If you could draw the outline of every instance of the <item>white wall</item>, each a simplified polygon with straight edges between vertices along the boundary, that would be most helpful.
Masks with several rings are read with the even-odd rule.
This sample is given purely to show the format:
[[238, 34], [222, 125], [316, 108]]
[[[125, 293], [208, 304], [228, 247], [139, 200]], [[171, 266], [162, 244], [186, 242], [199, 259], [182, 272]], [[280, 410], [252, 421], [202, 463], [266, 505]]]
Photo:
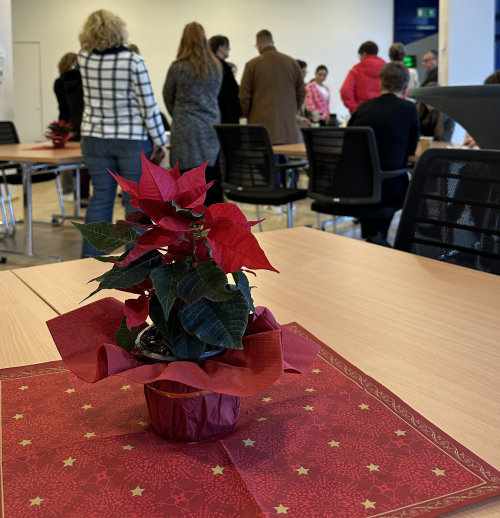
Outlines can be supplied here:
[[0, 120], [13, 120], [14, 115], [13, 104], [14, 93], [13, 90], [13, 62], [12, 39], [11, 6], [11, 0], [0, 0], [0, 64], [1, 68], [0, 97]]
[[495, 0], [480, 0], [480, 2], [473, 2], [469, 0], [440, 0], [439, 41], [439, 81], [441, 85], [465, 85], [482, 84], [485, 78], [494, 72], [495, 12]]
[[63, 0], [16, 0], [12, 2], [13, 41], [40, 41], [42, 80], [42, 117], [46, 127], [57, 115], [57, 104], [51, 87], [57, 75], [57, 61], [66, 52], [79, 50], [78, 35], [86, 17], [93, 11], [102, 8], [112, 10], [126, 21], [130, 36], [129, 41], [137, 44], [148, 65], [155, 93], [161, 110], [166, 112], [161, 93], [167, 69], [175, 57], [183, 27], [188, 22], [197, 21], [203, 25], [209, 37], [215, 34], [223, 34], [229, 37], [231, 49], [229, 60], [238, 66], [238, 78], [242, 75], [245, 63], [256, 55], [255, 34], [263, 28], [272, 31], [278, 50], [307, 62], [309, 66], [308, 79], [312, 78], [317, 65], [325, 64], [330, 72], [326, 83], [330, 88], [332, 96], [331, 111], [342, 116], [348, 113], [341, 102], [338, 91], [348, 71], [358, 60], [357, 50], [363, 41], [373, 40], [379, 45], [381, 57], [385, 59], [393, 37], [393, 0], [317, 0], [306, 2], [302, 0], [214, 0], [208, 2], [197, 0], [88, 0], [81, 2]]

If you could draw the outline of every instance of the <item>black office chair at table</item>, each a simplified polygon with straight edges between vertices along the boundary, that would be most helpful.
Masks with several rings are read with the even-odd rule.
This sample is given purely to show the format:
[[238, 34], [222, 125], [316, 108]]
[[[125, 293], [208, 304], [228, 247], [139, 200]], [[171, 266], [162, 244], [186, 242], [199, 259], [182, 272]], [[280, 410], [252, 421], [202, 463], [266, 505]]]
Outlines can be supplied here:
[[[9, 188], [9, 185], [23, 185], [22, 167], [21, 164], [10, 162], [0, 162], [0, 173], [2, 178], [3, 190], [0, 187], [0, 202], [5, 230], [5, 234], [11, 235], [15, 233], [16, 227], [16, 220], [14, 214], [13, 206]], [[61, 209], [61, 223], [55, 219], [52, 220], [52, 224], [61, 224], [66, 217], [66, 215], [58, 174], [62, 168], [41, 164], [34, 166], [32, 173], [32, 183], [55, 180], [58, 197]], [[0, 121], [0, 144], [16, 144], [20, 143], [17, 131], [13, 122], [9, 121]]]
[[406, 197], [397, 233], [394, 247], [400, 250], [491, 273], [500, 274], [500, 151], [451, 149], [432, 149], [423, 153], [418, 162]]
[[[307, 194], [306, 190], [294, 188], [277, 187], [277, 177], [283, 171], [304, 167], [304, 162], [287, 162], [283, 164], [276, 164], [269, 133], [266, 126], [253, 124], [248, 125], [228, 124], [214, 125], [221, 145], [221, 152], [222, 187], [227, 198], [234, 201], [253, 204], [257, 205], [257, 216], [260, 221], [260, 205], [288, 205], [288, 227], [293, 227], [293, 202], [305, 198]], [[260, 230], [264, 229], [260, 222]]]
[[408, 169], [381, 171], [374, 131], [368, 127], [351, 127], [347, 128], [321, 127], [319, 128], [303, 128], [302, 131], [307, 152], [310, 174], [308, 196], [315, 200], [311, 206], [312, 210], [318, 212], [318, 228], [324, 229], [321, 219], [321, 214], [328, 214], [334, 216], [334, 231], [336, 231], [336, 220], [338, 216], [347, 216], [357, 218], [391, 218], [399, 207], [380, 205], [382, 192], [382, 180], [409, 173]]

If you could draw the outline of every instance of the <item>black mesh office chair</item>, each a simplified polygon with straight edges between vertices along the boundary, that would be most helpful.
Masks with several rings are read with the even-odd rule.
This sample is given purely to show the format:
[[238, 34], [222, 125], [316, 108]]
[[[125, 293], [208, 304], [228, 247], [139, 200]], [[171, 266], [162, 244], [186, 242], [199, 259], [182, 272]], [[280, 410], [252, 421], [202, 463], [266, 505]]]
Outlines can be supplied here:
[[399, 207], [380, 205], [382, 190], [382, 180], [402, 174], [409, 173], [408, 169], [381, 171], [374, 131], [368, 127], [336, 128], [322, 127], [320, 128], [303, 128], [302, 131], [309, 161], [310, 178], [308, 196], [315, 200], [311, 206], [312, 210], [318, 212], [318, 227], [324, 228], [321, 222], [321, 214], [334, 215], [334, 230], [337, 216], [348, 216], [356, 218], [391, 218]]
[[500, 274], [500, 151], [493, 151], [450, 149], [431, 149], [424, 153], [417, 164], [404, 205], [394, 245], [397, 249], [459, 265], [493, 273]]
[[[0, 188], [0, 205], [6, 234], [14, 235], [16, 228], [16, 219], [15, 219], [9, 185], [23, 185], [22, 167], [20, 164], [12, 162], [0, 162], [0, 172], [1, 173], [5, 196]], [[59, 170], [56, 166], [38, 165], [33, 167], [32, 176], [32, 183], [55, 180], [61, 210], [62, 218], [66, 218], [66, 216], [59, 179]], [[16, 144], [20, 143], [17, 131], [13, 122], [9, 121], [0, 121], [0, 144]], [[57, 223], [53, 219], [53, 224]], [[9, 170], [9, 173], [5, 172]]]
[[[222, 176], [222, 187], [227, 198], [234, 201], [253, 204], [257, 206], [258, 219], [260, 220], [260, 205], [288, 205], [288, 227], [293, 227], [293, 202], [306, 197], [306, 190], [294, 188], [277, 187], [277, 177], [283, 171], [305, 166], [303, 162], [288, 162], [281, 164], [276, 164], [268, 129], [263, 125], [254, 125], [222, 124], [214, 126], [221, 144], [222, 158], [221, 162]], [[259, 228], [262, 232], [262, 223]]]

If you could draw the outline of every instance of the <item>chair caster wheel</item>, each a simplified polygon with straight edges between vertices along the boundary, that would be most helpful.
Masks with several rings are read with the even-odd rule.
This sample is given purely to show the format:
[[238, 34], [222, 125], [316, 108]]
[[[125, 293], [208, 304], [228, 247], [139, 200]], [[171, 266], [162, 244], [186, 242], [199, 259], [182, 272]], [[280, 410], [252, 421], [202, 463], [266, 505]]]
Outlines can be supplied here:
[[0, 257], [0, 264], [5, 264], [7, 262], [7, 258], [3, 256], [4, 257]]

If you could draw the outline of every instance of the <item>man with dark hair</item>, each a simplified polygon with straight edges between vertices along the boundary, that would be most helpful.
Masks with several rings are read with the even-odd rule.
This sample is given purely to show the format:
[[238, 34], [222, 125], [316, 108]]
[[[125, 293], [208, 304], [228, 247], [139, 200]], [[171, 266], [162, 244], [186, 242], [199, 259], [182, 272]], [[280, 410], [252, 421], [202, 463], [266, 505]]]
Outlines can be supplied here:
[[239, 88], [234, 76], [231, 66], [225, 61], [229, 55], [229, 39], [225, 36], [221, 35], [217, 35], [210, 38], [209, 45], [211, 50], [222, 64], [223, 72], [223, 78], [221, 87], [218, 98], [218, 102], [221, 115], [221, 123], [238, 123], [241, 112], [238, 95]]
[[433, 49], [425, 53], [423, 57], [423, 65], [427, 73], [425, 78], [421, 85], [422, 87], [427, 85], [429, 83], [438, 83], [438, 52]]
[[[374, 131], [382, 170], [394, 170], [406, 168], [408, 157], [415, 152], [419, 137], [419, 121], [416, 108], [413, 103], [402, 98], [409, 82], [409, 74], [406, 66], [401, 63], [392, 62], [383, 66], [380, 72], [380, 83], [381, 95], [367, 101], [360, 105], [349, 121], [349, 126], [370, 126]], [[361, 218], [362, 237], [374, 242], [382, 242], [386, 240], [388, 231], [394, 212], [402, 207], [408, 184], [408, 176], [404, 174], [382, 181], [382, 196], [380, 205], [391, 207], [395, 209], [392, 215], [386, 218]]]
[[301, 106], [305, 96], [305, 89], [302, 75], [296, 60], [276, 50], [271, 33], [267, 30], [260, 30], [256, 36], [256, 47], [261, 55], [247, 62], [242, 78], [239, 92], [239, 96], [243, 117], [247, 117], [249, 123], [262, 124], [267, 126], [273, 144], [282, 144], [298, 142], [298, 130], [296, 120], [297, 111]]
[[379, 95], [380, 93], [379, 79], [378, 74], [386, 62], [378, 56], [378, 46], [372, 41], [366, 41], [359, 47], [358, 51], [360, 62], [351, 69], [345, 79], [340, 91], [341, 98], [352, 115], [358, 106], [363, 102]]

